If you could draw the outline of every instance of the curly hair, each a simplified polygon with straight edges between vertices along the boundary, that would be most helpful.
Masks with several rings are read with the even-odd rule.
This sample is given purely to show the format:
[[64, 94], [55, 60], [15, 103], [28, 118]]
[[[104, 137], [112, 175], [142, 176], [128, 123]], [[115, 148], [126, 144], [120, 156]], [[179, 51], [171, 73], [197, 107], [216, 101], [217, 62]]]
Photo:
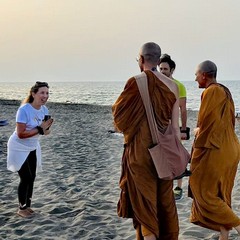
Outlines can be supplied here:
[[166, 54], [163, 54], [160, 58], [160, 64], [163, 63], [168, 63], [168, 64], [170, 68], [170, 70], [177, 68], [176, 67], [176, 66], [175, 62], [171, 59], [170, 55]]

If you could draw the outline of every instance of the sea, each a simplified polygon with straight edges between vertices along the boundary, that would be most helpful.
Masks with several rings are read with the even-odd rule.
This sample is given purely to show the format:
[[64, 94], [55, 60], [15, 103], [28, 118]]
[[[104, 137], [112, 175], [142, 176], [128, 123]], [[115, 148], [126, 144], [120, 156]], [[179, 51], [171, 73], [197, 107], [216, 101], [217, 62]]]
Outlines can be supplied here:
[[[112, 105], [120, 94], [124, 88], [125, 82], [49, 82], [50, 90], [50, 94], [49, 101], [53, 102], [70, 103], [88, 104], [97, 105]], [[33, 84], [29, 82], [14, 83], [12, 82], [2, 82], [0, 90], [0, 99], [17, 100], [23, 100], [27, 95], [30, 89]], [[203, 90], [198, 88], [198, 84], [194, 81], [185, 81], [181, 82], [185, 85], [187, 92], [187, 110], [199, 110], [200, 102], [201, 98], [201, 94]], [[240, 112], [240, 98], [239, 94], [240, 84], [240, 80], [238, 81], [222, 81], [221, 83], [228, 87], [232, 94], [235, 105], [236, 112]]]

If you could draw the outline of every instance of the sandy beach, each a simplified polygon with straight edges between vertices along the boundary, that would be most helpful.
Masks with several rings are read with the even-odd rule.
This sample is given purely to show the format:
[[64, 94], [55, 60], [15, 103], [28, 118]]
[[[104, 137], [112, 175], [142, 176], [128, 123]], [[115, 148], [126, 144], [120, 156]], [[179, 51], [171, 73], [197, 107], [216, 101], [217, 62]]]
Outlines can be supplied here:
[[[116, 207], [120, 191], [118, 184], [121, 167], [121, 157], [123, 149], [123, 139], [121, 135], [108, 133], [108, 130], [113, 129], [112, 122], [111, 106], [104, 106], [52, 103], [47, 103], [50, 113], [54, 119], [51, 135], [41, 137], [43, 165], [43, 172], [38, 173], [35, 183], [33, 197], [32, 206], [36, 213], [33, 217], [26, 219], [21, 218], [16, 214], [18, 205], [17, 197], [18, 175], [7, 170], [6, 163], [7, 140], [14, 130], [15, 126], [15, 115], [20, 103], [18, 101], [0, 100], [0, 119], [7, 119], [9, 124], [0, 128], [0, 174], [1, 178], [0, 191], [0, 239], [65, 240], [79, 239], [84, 240], [103, 240], [108, 239], [125, 240], [135, 240], [135, 233], [131, 220], [121, 219], [117, 216]], [[194, 225], [189, 222], [191, 199], [187, 197], [187, 191], [188, 177], [183, 180], [184, 198], [177, 202], [180, 228], [179, 240], [210, 239], [218, 239], [218, 233]], [[233, 210], [240, 216], [240, 175], [238, 171], [233, 192], [232, 205]], [[188, 110], [188, 125], [192, 130], [196, 126], [197, 112]], [[183, 143], [190, 152], [193, 139], [193, 134], [191, 130], [191, 139]], [[236, 232], [232, 229], [229, 239], [238, 239]], [[240, 124], [236, 123], [236, 131], [240, 138]]]

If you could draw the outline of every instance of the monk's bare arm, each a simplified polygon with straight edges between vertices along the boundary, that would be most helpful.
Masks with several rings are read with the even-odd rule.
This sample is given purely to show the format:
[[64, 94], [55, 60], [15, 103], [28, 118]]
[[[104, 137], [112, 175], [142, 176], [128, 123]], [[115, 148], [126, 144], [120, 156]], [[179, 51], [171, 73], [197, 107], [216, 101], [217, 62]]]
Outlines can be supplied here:
[[179, 91], [177, 86], [174, 82], [170, 83], [172, 84], [172, 90], [175, 95], [176, 98], [176, 102], [174, 103], [173, 108], [171, 120], [173, 128], [175, 132], [175, 133], [180, 140], [181, 138], [180, 134], [179, 121]]
[[172, 125], [174, 129], [175, 133], [180, 140], [180, 136], [179, 121], [179, 101], [178, 97], [173, 107], [172, 115], [171, 122], [172, 120]]
[[175, 95], [176, 99], [176, 101], [173, 106], [172, 117], [172, 125], [176, 135], [177, 135], [178, 139], [182, 140], [181, 139], [179, 124], [179, 91], [178, 87], [176, 83], [172, 81], [171, 84], [171, 89]]
[[187, 116], [186, 101], [186, 97], [182, 98], [179, 99], [179, 104], [181, 116], [182, 130], [186, 130], [187, 124]]
[[[181, 130], [182, 130], [186, 131], [187, 125], [187, 116], [186, 101], [186, 97], [181, 97], [183, 98], [179, 98], [179, 106], [180, 110], [181, 126]], [[187, 138], [187, 133], [185, 132], [181, 132], [181, 138], [182, 140], [186, 140]]]

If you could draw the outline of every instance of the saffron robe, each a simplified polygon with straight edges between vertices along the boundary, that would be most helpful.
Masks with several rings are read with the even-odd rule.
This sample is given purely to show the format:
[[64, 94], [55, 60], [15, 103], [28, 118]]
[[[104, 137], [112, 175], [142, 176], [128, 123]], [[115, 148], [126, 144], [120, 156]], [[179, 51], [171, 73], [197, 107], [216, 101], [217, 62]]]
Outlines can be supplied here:
[[201, 105], [198, 117], [198, 123], [199, 131], [196, 136], [193, 148], [191, 164], [191, 168], [192, 174], [189, 179], [190, 189], [189, 195], [193, 197], [193, 201], [192, 206], [190, 220], [193, 223], [213, 230], [220, 231], [220, 227], [224, 227], [230, 229], [240, 224], [240, 220], [231, 209], [231, 195], [239, 160], [239, 143], [234, 130], [235, 123], [234, 106], [229, 90], [221, 84], [211, 84], [202, 94]]
[[[122, 160], [122, 172], [120, 180], [120, 187], [122, 191], [118, 205], [118, 212], [119, 216], [133, 219], [134, 226], [137, 230], [137, 239], [143, 239], [141, 232], [141, 225], [146, 228], [161, 240], [177, 240], [179, 231], [177, 211], [173, 194], [173, 180], [168, 181], [159, 179], [154, 165], [149, 153], [148, 149], [152, 144], [152, 139], [144, 107], [136, 82], [135, 78], [130, 78], [127, 83], [124, 90], [112, 107], [115, 127], [124, 134], [125, 149]], [[155, 114], [156, 121], [158, 126], [165, 127], [168, 125], [171, 118], [173, 106], [176, 100], [174, 93], [150, 71], [144, 71], [147, 75], [148, 81], [149, 93]]]

